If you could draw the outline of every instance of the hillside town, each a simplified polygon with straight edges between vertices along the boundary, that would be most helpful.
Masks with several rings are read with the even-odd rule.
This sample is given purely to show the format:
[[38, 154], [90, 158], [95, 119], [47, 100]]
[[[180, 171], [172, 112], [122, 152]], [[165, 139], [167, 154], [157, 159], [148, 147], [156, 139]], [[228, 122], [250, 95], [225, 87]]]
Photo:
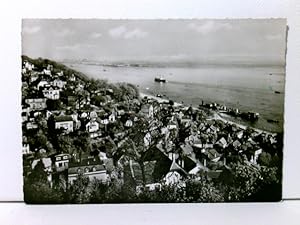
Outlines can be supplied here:
[[64, 203], [147, 202], [213, 202], [236, 201], [272, 201], [281, 199], [282, 134], [266, 132], [248, 127], [244, 127], [221, 118], [217, 112], [225, 107], [195, 107], [179, 104], [174, 101], [141, 94], [135, 85], [123, 83], [113, 84], [103, 80], [95, 80], [53, 61], [42, 59], [32, 59], [22, 56], [22, 120], [23, 140], [22, 144], [24, 187], [24, 195], [26, 203]]

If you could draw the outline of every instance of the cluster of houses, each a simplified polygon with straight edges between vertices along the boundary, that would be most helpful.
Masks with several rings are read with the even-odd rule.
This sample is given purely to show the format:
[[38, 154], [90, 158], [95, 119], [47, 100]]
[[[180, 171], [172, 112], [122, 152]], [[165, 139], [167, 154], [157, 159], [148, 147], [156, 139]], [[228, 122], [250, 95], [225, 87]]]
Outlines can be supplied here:
[[[230, 124], [215, 120], [209, 120], [204, 111], [194, 108], [146, 97], [141, 100], [135, 99], [124, 102], [118, 102], [114, 99], [113, 90], [109, 88], [92, 91], [87, 91], [85, 82], [73, 74], [66, 76], [63, 71], [57, 71], [52, 65], [48, 64], [42, 70], [38, 71], [33, 63], [24, 60], [22, 69], [23, 87], [25, 93], [32, 93], [23, 96], [22, 112], [23, 134], [40, 129], [41, 123], [47, 128], [51, 120], [54, 129], [62, 131], [61, 135], [69, 135], [77, 131], [83, 131], [88, 133], [91, 146], [97, 149], [97, 154], [83, 153], [49, 153], [42, 148], [32, 149], [25, 134], [23, 140], [24, 175], [29, 174], [35, 167], [38, 161], [43, 162], [50, 184], [63, 183], [64, 188], [75, 181], [80, 173], [86, 176], [91, 180], [97, 179], [103, 182], [109, 182], [116, 175], [107, 169], [107, 164], [120, 165], [129, 165], [131, 175], [137, 182], [137, 193], [145, 187], [151, 190], [160, 187], [161, 183], [184, 185], [184, 178], [191, 177], [195, 179], [205, 175], [208, 179], [219, 179], [222, 174], [230, 172], [229, 162], [234, 162], [237, 157], [254, 168], [259, 166], [257, 160], [263, 150], [260, 145], [261, 140], [272, 143], [276, 143], [276, 136], [262, 132], [248, 131]], [[144, 152], [143, 152], [145, 169], [147, 177], [145, 183], [141, 181], [139, 164], [124, 154], [123, 144], [140, 120], [145, 121], [149, 127], [143, 135]], [[57, 109], [49, 108], [49, 100], [58, 102], [66, 107]], [[96, 107], [91, 100], [96, 96], [104, 96], [104, 101]], [[119, 179], [124, 179], [123, 172], [119, 175]]]
[[[152, 152], [146, 162], [156, 161], [156, 165], [165, 165], [164, 169], [156, 169], [163, 172], [156, 179], [147, 181], [146, 187], [151, 190], [160, 186], [162, 181], [167, 184], [184, 184], [185, 178], [190, 178], [197, 179], [201, 176], [211, 180], [218, 179], [230, 179], [228, 175], [231, 173], [230, 163], [239, 161], [248, 165], [255, 169], [259, 169], [258, 157], [263, 151], [261, 143], [265, 143], [276, 144], [276, 134], [272, 134], [249, 129], [246, 130], [231, 123], [227, 123], [209, 118], [203, 111], [197, 108], [183, 106], [179, 104], [171, 106], [166, 102], [159, 102], [150, 98], [146, 100], [144, 106], [150, 104], [151, 107], [142, 111], [149, 119], [158, 123], [165, 118], [168, 122], [161, 127], [160, 126], [162, 137], [154, 149], [149, 149], [149, 152], [155, 151], [155, 158]], [[136, 187], [140, 190], [143, 186]], [[179, 143], [177, 139], [182, 139]], [[145, 141], [145, 145], [149, 144]]]

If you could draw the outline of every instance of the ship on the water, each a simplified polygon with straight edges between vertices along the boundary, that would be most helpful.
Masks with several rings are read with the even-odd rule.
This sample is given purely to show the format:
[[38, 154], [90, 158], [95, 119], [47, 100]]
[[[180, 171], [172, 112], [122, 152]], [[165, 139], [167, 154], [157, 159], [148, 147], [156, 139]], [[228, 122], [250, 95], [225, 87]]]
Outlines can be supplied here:
[[165, 83], [166, 81], [166, 79], [161, 76], [159, 77], [155, 77], [154, 81], [156, 82]]

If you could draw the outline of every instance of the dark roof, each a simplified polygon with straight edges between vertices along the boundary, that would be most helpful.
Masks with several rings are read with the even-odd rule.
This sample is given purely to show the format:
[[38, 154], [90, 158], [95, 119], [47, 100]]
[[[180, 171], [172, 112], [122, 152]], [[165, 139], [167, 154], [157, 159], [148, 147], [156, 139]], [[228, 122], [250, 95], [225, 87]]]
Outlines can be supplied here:
[[216, 179], [217, 178], [221, 175], [222, 171], [223, 170], [217, 170], [215, 171], [207, 171], [207, 176], [212, 179]]
[[219, 154], [215, 149], [210, 149], [207, 151], [207, 155], [209, 159], [214, 159], [221, 156], [220, 152]]
[[55, 119], [55, 122], [69, 121], [73, 121], [73, 118], [70, 116], [59, 116], [55, 117], [54, 121]]
[[80, 169], [82, 173], [91, 172], [93, 172], [93, 169], [95, 169], [95, 171], [106, 171], [105, 167], [103, 166], [105, 165], [80, 165], [82, 166], [69, 167], [68, 172], [69, 176], [71, 174], [78, 174], [79, 172], [78, 170]]

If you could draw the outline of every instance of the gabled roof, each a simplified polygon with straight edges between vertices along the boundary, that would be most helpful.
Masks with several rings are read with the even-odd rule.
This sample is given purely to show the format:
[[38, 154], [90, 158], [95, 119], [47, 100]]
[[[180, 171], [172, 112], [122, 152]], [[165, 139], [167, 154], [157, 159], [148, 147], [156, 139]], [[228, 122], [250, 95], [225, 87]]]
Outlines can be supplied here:
[[225, 138], [223, 137], [217, 142], [223, 145], [227, 145], [227, 142]]
[[37, 159], [32, 162], [32, 168], [34, 169], [38, 162], [41, 160], [44, 165], [45, 168], [51, 167], [52, 163], [51, 159], [49, 158], [40, 158], [42, 159]]
[[182, 168], [174, 161], [172, 163], [169, 171], [171, 172], [176, 171], [182, 174], [187, 174], [187, 172]]
[[235, 147], [238, 147], [242, 144], [237, 140], [236, 139], [233, 143], [234, 148]]

